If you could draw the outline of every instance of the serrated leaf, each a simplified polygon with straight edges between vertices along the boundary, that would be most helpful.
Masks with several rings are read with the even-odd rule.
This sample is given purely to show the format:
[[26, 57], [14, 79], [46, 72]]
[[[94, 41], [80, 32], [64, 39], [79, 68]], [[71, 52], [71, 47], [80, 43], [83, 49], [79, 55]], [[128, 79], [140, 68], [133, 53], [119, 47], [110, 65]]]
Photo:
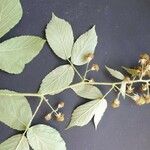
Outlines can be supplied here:
[[123, 74], [120, 72], [116, 70], [110, 68], [106, 66], [106, 68], [112, 76], [120, 80], [123, 80], [125, 78]]
[[55, 69], [48, 74], [43, 80], [41, 86], [39, 90], [39, 93], [46, 94], [54, 95], [55, 94], [59, 93], [64, 90], [64, 88], [68, 86], [72, 81], [74, 77], [74, 72], [73, 68], [69, 65], [64, 65], [60, 66]]
[[[30, 106], [26, 98], [21, 96], [7, 96], [9, 95], [3, 96], [1, 94], [0, 99], [0, 121], [4, 123], [10, 127], [17, 130], [25, 130], [29, 122], [32, 117], [32, 113], [30, 107]], [[7, 94], [14, 94], [17, 92], [6, 90], [0, 90], [0, 93]]]
[[34, 36], [19, 36], [21, 37], [16, 37], [8, 40], [2, 43], [0, 43], [0, 58], [1, 62], [0, 65], [0, 69], [1, 69], [9, 73], [12, 73], [17, 74], [22, 72], [25, 66], [25, 64], [29, 63], [40, 51], [42, 49], [43, 45], [45, 42], [46, 41], [38, 37]]
[[57, 56], [65, 60], [69, 58], [71, 55], [72, 48], [74, 40], [72, 28], [70, 24], [66, 21], [62, 19], [61, 19], [54, 15], [54, 13], [53, 12], [52, 17], [51, 21], [48, 24], [46, 30], [46, 37], [49, 44], [52, 49]]
[[96, 87], [92, 85], [88, 85], [82, 84], [84, 85], [79, 85], [72, 88], [72, 89], [78, 96], [88, 99], [97, 99], [102, 97], [103, 96], [100, 90]]
[[103, 99], [100, 104], [98, 108], [97, 106], [97, 110], [95, 111], [94, 120], [94, 124], [96, 130], [97, 128], [97, 127], [105, 111], [107, 107], [107, 101], [104, 99]]
[[[7, 140], [0, 144], [0, 150], [29, 150], [29, 146], [27, 140], [25, 136], [23, 136], [23, 138], [20, 144], [19, 143], [20, 141], [22, 137], [22, 135], [20, 134], [13, 136], [7, 139]], [[19, 144], [19, 146], [17, 145]]]
[[122, 82], [120, 89], [120, 91], [124, 99], [125, 99], [126, 91], [126, 82]]
[[0, 38], [4, 35], [17, 24], [20, 20], [22, 16], [22, 8], [20, 2], [20, 0], [0, 0]]
[[139, 74], [139, 73], [137, 69], [133, 69], [124, 67], [121, 67], [125, 70], [134, 77], [134, 76], [138, 76]]
[[91, 29], [85, 33], [80, 36], [76, 41], [73, 47], [71, 58], [71, 61], [76, 65], [82, 65], [87, 63], [88, 61], [89, 60], [85, 59], [85, 57], [88, 53], [92, 53], [93, 54], [95, 50], [95, 48], [97, 44], [97, 37], [95, 29], [95, 26], [93, 26], [92, 29]]
[[75, 109], [72, 115], [70, 124], [69, 125], [67, 128], [68, 129], [74, 126], [83, 126], [89, 123], [91, 119], [95, 116], [94, 122], [95, 126], [96, 129], [97, 127], [97, 126], [103, 115], [103, 114], [105, 111], [107, 107], [107, 101], [104, 99], [97, 99], [99, 100], [94, 100], [89, 102], [82, 105], [81, 105]]
[[37, 125], [30, 128], [29, 129], [27, 133], [27, 136], [29, 143], [34, 150], [66, 150], [66, 146], [64, 141], [60, 135], [58, 131], [53, 128], [46, 125], [45, 125], [39, 124], [41, 125]]

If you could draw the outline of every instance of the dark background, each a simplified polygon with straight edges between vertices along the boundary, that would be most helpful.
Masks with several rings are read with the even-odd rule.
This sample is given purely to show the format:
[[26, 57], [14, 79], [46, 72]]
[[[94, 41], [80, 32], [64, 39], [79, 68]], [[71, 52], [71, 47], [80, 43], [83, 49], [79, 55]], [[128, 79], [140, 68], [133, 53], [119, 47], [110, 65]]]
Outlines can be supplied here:
[[[0, 40], [1, 42], [12, 37], [22, 35], [37, 35], [45, 39], [44, 30], [51, 17], [52, 11], [58, 16], [67, 20], [71, 23], [76, 38], [95, 24], [98, 37], [98, 44], [96, 48], [96, 54], [93, 62], [95, 62], [101, 65], [101, 71], [98, 73], [91, 73], [88, 77], [93, 77], [98, 80], [111, 81], [110, 77], [104, 70], [104, 64], [120, 70], [120, 66], [132, 66], [136, 65], [140, 53], [145, 52], [150, 52], [150, 0], [21, 0], [24, 13], [21, 22], [12, 30]], [[37, 124], [42, 123], [50, 125], [60, 131], [67, 144], [68, 150], [150, 150], [150, 105], [140, 107], [137, 106], [127, 99], [121, 101], [121, 106], [119, 109], [115, 110], [109, 106], [96, 131], [95, 130], [92, 122], [81, 128], [77, 127], [66, 131], [64, 130], [69, 122], [73, 109], [80, 104], [87, 101], [78, 97], [71, 91], [66, 91], [61, 94], [51, 97], [50, 100], [54, 107], [60, 100], [65, 100], [65, 107], [63, 110], [66, 116], [65, 121], [66, 122], [60, 123], [53, 121], [48, 122], [44, 121], [45, 114], [49, 112], [49, 108], [45, 105], [42, 106], [32, 124]], [[58, 66], [65, 63], [54, 54], [49, 47], [47, 43], [41, 52], [32, 62], [27, 65], [22, 74], [16, 75], [10, 75], [0, 70], [0, 88], [5, 88], [23, 92], [36, 92], [44, 76], [53, 69]], [[2, 141], [18, 132], [13, 130], [1, 123], [0, 124], [0, 141]], [[34, 110], [39, 101], [29, 98], [29, 101], [33, 110]], [[108, 101], [113, 100], [113, 95], [108, 97]], [[102, 86], [102, 91], [106, 93], [106, 88]], [[82, 72], [84, 68], [78, 68]]]

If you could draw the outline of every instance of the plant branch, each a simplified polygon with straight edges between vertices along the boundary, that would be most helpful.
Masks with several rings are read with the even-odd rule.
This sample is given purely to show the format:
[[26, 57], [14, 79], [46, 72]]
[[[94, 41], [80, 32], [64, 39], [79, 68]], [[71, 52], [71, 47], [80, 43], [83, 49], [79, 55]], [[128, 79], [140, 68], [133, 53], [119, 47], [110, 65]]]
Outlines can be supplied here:
[[[0, 93], [1, 96], [20, 96], [35, 97], [44, 97], [46, 95], [50, 95], [55, 92], [62, 90], [62, 91], [68, 89], [78, 86], [85, 84], [86, 86], [86, 84], [89, 85], [103, 85], [107, 86], [116, 85], [120, 85], [122, 84], [122, 80], [121, 82], [89, 82], [81, 81], [81, 82], [70, 85], [61, 89], [58, 89], [58, 90], [47, 93], [42, 94], [36, 93], [16, 93], [12, 94], [6, 93]], [[144, 79], [146, 80], [142, 79], [136, 79], [138, 80], [134, 80], [125, 82], [126, 84], [139, 83], [144, 83], [149, 84], [150, 80], [150, 79]]]
[[42, 95], [39, 103], [33, 115], [32, 116], [32, 117], [29, 122], [23, 134], [22, 135], [22, 136], [16, 148], [16, 150], [18, 150], [19, 147], [23, 139], [23, 138], [30, 127], [30, 126], [32, 122], [40, 107], [43, 101], [43, 97], [44, 98]]

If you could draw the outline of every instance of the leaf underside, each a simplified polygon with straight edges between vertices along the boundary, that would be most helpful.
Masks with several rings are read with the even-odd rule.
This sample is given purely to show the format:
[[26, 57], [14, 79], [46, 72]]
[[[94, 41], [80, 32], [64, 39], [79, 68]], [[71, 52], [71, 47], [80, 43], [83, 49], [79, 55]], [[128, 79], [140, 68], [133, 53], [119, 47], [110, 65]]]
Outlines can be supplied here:
[[21, 37], [17, 37], [4, 41], [6, 42], [0, 43], [0, 58], [1, 62], [0, 65], [0, 69], [1, 69], [9, 73], [17, 74], [22, 72], [25, 66], [25, 64], [29, 63], [37, 54], [38, 56], [38, 54], [42, 48], [45, 42], [46, 41], [38, 37], [34, 36], [19, 36]]
[[[25, 130], [29, 122], [32, 117], [32, 114], [30, 106], [26, 98], [25, 97], [17, 96], [6, 96], [8, 95], [2, 96], [1, 94], [0, 99], [0, 121], [4, 123], [10, 127], [17, 130]], [[7, 94], [14, 94], [17, 92], [5, 90], [0, 90], [0, 93]]]
[[87, 63], [88, 61], [89, 60], [85, 59], [85, 55], [89, 54], [87, 53], [91, 53], [93, 54], [95, 50], [95, 48], [97, 44], [97, 37], [95, 29], [95, 26], [93, 26], [92, 29], [91, 29], [85, 33], [80, 36], [76, 41], [74, 44], [72, 52], [71, 61], [74, 63], [72, 64], [79, 65], [83, 65]]
[[74, 40], [72, 28], [70, 24], [66, 21], [62, 19], [59, 18], [53, 14], [52, 13], [52, 18], [51, 20], [48, 24], [46, 30], [46, 37], [49, 44], [52, 49], [57, 56], [65, 60], [69, 58], [71, 55], [72, 48]]
[[53, 128], [46, 125], [38, 124], [40, 125], [36, 125], [30, 128], [29, 129], [27, 133], [27, 136], [29, 143], [34, 150], [66, 150], [66, 146], [64, 141], [60, 135], [58, 131]]
[[95, 128], [97, 128], [97, 126], [103, 115], [103, 114], [105, 111], [107, 107], [107, 101], [104, 99], [97, 99], [99, 100], [94, 100], [86, 103], [82, 105], [81, 105], [75, 109], [72, 115], [70, 124], [69, 125], [67, 128], [68, 129], [74, 126], [83, 126], [89, 123], [92, 118], [94, 117], [94, 120]]
[[20, 2], [20, 0], [0, 0], [0, 39], [3, 36], [11, 29], [19, 22], [21, 18], [23, 13], [22, 8]]
[[85, 85], [81, 85], [73, 87], [72, 89], [78, 96], [88, 99], [97, 99], [102, 97], [103, 96], [101, 92], [97, 87], [91, 85], [87, 85], [83, 84]]
[[55, 69], [48, 74], [43, 80], [39, 90], [39, 93], [52, 95], [57, 94], [64, 90], [64, 88], [68, 86], [73, 80], [74, 76], [74, 72], [73, 68], [69, 65], [63, 65], [61, 66], [60, 66]]
[[[0, 150], [29, 150], [29, 147], [28, 142], [25, 136], [21, 137], [23, 136], [20, 134], [13, 136], [7, 139], [7, 140], [0, 144]], [[22, 140], [20, 144], [19, 143], [20, 141], [22, 137]], [[19, 147], [18, 145], [19, 144]]]

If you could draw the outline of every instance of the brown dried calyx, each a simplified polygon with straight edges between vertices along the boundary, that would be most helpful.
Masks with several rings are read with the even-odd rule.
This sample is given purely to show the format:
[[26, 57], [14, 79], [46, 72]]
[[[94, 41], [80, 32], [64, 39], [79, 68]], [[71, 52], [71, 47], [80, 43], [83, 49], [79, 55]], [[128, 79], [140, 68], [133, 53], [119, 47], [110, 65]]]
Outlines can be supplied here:
[[[63, 115], [60, 111], [59, 113], [59, 109], [63, 108], [65, 104], [62, 100], [61, 102], [59, 102], [56, 109], [53, 109], [53, 111], [49, 113], [45, 116], [45, 120], [48, 121], [54, 118], [55, 120], [60, 122], [64, 121], [64, 113]], [[54, 116], [54, 117], [53, 118], [53, 116]]]

